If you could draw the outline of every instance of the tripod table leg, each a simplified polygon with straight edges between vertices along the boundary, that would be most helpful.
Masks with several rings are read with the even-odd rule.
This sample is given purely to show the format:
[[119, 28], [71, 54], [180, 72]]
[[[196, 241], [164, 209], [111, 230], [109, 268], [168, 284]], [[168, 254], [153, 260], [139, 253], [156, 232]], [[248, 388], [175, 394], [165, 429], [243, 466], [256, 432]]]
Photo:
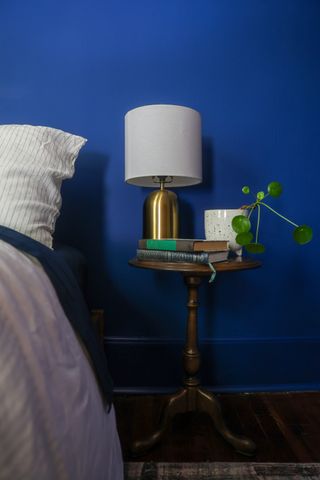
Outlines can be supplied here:
[[239, 453], [250, 456], [254, 454], [256, 450], [256, 446], [254, 442], [249, 438], [232, 433], [227, 426], [223, 417], [219, 401], [214, 395], [198, 387], [198, 406], [200, 410], [207, 413], [211, 418], [217, 431], [221, 434], [223, 438], [235, 448]]
[[169, 427], [170, 421], [176, 414], [181, 413], [188, 411], [188, 393], [187, 389], [183, 389], [171, 396], [168, 402], [165, 406], [162, 412], [160, 420], [158, 429], [149, 436], [142, 440], [138, 440], [134, 442], [131, 448], [131, 453], [134, 455], [138, 455], [142, 454], [153, 447], [157, 443], [159, 442], [167, 429]]

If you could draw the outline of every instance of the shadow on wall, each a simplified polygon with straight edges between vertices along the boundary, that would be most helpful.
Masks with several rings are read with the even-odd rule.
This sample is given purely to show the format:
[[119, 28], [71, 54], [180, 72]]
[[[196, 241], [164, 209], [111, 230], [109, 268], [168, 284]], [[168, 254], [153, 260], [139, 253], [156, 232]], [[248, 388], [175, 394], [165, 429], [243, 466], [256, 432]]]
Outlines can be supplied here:
[[61, 214], [57, 222], [55, 240], [61, 243], [69, 245], [78, 249], [85, 255], [88, 263], [88, 301], [91, 308], [97, 294], [99, 298], [99, 291], [105, 283], [105, 277], [101, 260], [104, 251], [103, 238], [103, 222], [104, 214], [103, 209], [105, 192], [104, 191], [104, 179], [105, 171], [108, 165], [108, 159], [103, 155], [92, 153], [86, 153], [81, 155], [77, 161], [75, 174], [73, 178], [64, 182], [62, 188], [62, 205]]
[[212, 192], [214, 188], [214, 159], [215, 161], [214, 148], [212, 138], [208, 137], [203, 137], [202, 144], [202, 156], [203, 180], [201, 186], [201, 192], [208, 193]]
[[107, 217], [105, 209], [108, 199], [106, 176], [109, 162], [106, 156], [92, 152], [82, 154], [77, 161], [75, 176], [70, 180], [65, 181], [62, 188], [62, 205], [61, 214], [57, 222], [55, 236], [55, 241], [60, 244], [68, 245], [77, 249], [84, 255], [88, 266], [88, 277], [86, 293], [89, 309], [104, 309], [106, 314], [106, 324], [118, 321], [114, 316], [115, 311], [119, 317], [128, 318], [129, 308], [131, 317], [136, 315], [141, 318], [141, 312], [132, 312], [132, 306], [128, 307], [121, 294], [113, 285], [111, 273], [107, 271], [108, 261]]
[[[182, 238], [204, 238], [204, 229], [202, 226], [204, 208], [200, 213], [196, 211], [192, 203], [185, 198], [186, 194], [189, 196], [198, 195], [207, 195], [208, 192], [212, 192], [214, 180], [213, 173], [214, 152], [212, 139], [204, 136], [202, 144], [203, 183], [197, 185], [178, 189], [176, 191], [178, 196], [179, 208], [180, 227], [179, 236]], [[197, 233], [199, 230], [199, 219], [195, 218], [199, 216], [199, 214], [201, 219], [201, 234]]]
[[179, 197], [178, 196], [179, 206], [179, 213], [180, 221], [179, 236], [182, 238], [194, 238], [194, 212], [191, 204], [184, 199]]

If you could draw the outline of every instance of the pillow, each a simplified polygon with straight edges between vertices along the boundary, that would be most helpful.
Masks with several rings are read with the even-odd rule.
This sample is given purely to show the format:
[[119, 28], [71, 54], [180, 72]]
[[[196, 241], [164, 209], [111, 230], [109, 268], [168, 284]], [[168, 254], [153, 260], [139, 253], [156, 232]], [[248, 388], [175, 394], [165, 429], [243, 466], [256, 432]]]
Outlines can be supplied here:
[[74, 164], [81, 148], [87, 142], [84, 138], [56, 129], [42, 126], [20, 125], [0, 125], [0, 224], [18, 231], [52, 248], [52, 236], [54, 232], [56, 220], [60, 213], [61, 201], [60, 189], [63, 180], [72, 177], [74, 173]]

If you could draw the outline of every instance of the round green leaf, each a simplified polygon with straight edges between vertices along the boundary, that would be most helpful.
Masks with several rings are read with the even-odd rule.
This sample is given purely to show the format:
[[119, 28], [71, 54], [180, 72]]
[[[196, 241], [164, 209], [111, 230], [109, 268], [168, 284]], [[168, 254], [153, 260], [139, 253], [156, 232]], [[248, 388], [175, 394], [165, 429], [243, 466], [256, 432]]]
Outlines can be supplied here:
[[262, 200], [265, 196], [265, 193], [262, 191], [261, 191], [257, 193], [257, 198], [258, 200]]
[[250, 193], [250, 189], [249, 186], [243, 186], [242, 188], [242, 192], [245, 194], [249, 194]]
[[302, 245], [307, 243], [311, 241], [313, 236], [313, 233], [312, 228], [306, 225], [303, 225], [296, 227], [293, 233], [294, 240], [299, 244]]
[[242, 232], [244, 233], [239, 233], [236, 237], [236, 241], [238, 244], [243, 246], [248, 244], [252, 241], [253, 237], [253, 234], [250, 232]]
[[238, 215], [232, 218], [232, 226], [233, 230], [237, 233], [242, 233], [247, 232], [251, 229], [251, 225], [250, 221], [246, 216], [242, 215]]
[[247, 245], [245, 245], [246, 250], [250, 253], [256, 254], [259, 253], [263, 253], [265, 250], [265, 248], [263, 244], [259, 243], [251, 243]]
[[274, 181], [274, 182], [269, 183], [268, 188], [268, 192], [271, 196], [275, 197], [279, 197], [281, 194], [283, 189], [281, 183], [279, 182]]

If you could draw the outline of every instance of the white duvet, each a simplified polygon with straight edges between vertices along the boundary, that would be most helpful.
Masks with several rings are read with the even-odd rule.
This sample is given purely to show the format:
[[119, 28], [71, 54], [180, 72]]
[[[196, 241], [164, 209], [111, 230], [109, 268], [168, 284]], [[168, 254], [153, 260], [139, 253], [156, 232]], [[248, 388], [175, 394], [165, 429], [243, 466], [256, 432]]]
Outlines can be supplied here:
[[10, 245], [0, 241], [0, 480], [119, 480], [123, 478], [123, 464], [113, 408], [108, 414], [104, 409], [94, 375], [82, 349], [64, 313], [53, 288], [41, 266], [33, 260]]

